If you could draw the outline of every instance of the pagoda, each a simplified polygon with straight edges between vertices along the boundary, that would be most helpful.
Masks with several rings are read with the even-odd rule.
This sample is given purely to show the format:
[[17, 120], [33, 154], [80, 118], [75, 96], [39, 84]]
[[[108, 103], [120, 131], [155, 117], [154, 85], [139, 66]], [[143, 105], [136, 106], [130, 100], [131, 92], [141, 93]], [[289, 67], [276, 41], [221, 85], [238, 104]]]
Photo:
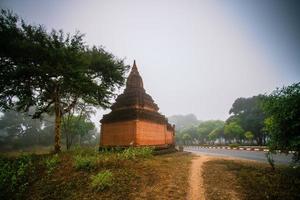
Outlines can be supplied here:
[[159, 109], [157, 104], [153, 100], [151, 96], [147, 94], [143, 86], [143, 81], [140, 75], [134, 60], [133, 66], [127, 79], [125, 91], [118, 96], [115, 103], [111, 107], [111, 112], [102, 117], [101, 124], [100, 147], [116, 147], [143, 146], [168, 147], [174, 145], [175, 127], [169, 124], [165, 116], [158, 112]]

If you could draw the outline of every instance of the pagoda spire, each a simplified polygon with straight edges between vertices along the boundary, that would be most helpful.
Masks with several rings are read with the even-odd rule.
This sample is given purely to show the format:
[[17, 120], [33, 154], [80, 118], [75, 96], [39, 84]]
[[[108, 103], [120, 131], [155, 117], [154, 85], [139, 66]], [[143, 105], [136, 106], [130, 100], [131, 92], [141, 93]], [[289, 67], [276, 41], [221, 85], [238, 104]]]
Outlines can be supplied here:
[[137, 67], [135, 59], [130, 73], [128, 77], [126, 85], [126, 89], [135, 88], [139, 88], [143, 89], [143, 82], [141, 77], [139, 73]]
[[137, 65], [136, 66], [136, 61], [134, 60], [133, 66], [131, 72], [133, 73], [134, 72], [138, 72]]

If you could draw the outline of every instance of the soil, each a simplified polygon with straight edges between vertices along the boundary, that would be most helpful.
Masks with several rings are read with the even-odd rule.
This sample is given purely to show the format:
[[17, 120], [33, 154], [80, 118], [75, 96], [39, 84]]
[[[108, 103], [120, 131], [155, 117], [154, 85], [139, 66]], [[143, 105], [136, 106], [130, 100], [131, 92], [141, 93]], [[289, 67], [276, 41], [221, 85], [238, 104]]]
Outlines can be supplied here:
[[205, 194], [202, 174], [203, 172], [202, 168], [203, 164], [211, 159], [210, 157], [204, 156], [196, 156], [192, 161], [190, 172], [189, 185], [190, 185], [187, 198], [189, 200], [205, 200]]

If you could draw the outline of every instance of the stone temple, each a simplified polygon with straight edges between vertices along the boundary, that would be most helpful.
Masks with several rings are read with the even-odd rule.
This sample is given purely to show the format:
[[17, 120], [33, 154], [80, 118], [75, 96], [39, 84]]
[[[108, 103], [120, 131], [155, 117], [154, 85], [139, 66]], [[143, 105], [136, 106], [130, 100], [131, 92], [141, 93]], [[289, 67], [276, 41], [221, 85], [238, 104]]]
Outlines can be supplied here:
[[126, 82], [126, 87], [123, 93], [117, 97], [116, 102], [111, 107], [111, 112], [103, 116], [101, 123], [100, 148], [113, 147], [146, 146], [154, 146], [160, 148], [166, 148], [174, 146], [175, 127], [169, 124], [165, 116], [158, 112], [159, 108], [154, 102], [151, 96], [147, 94], [143, 86], [143, 81], [138, 71], [135, 61]]

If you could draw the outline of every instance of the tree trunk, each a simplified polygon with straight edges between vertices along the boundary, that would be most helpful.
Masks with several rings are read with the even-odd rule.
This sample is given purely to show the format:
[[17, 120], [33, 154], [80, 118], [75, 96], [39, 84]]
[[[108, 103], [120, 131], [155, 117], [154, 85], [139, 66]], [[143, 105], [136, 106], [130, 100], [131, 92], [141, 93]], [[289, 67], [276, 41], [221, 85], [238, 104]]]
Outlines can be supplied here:
[[60, 140], [61, 138], [61, 111], [60, 106], [59, 99], [60, 98], [56, 97], [55, 102], [55, 142], [54, 151], [55, 153], [59, 153], [61, 150]]

